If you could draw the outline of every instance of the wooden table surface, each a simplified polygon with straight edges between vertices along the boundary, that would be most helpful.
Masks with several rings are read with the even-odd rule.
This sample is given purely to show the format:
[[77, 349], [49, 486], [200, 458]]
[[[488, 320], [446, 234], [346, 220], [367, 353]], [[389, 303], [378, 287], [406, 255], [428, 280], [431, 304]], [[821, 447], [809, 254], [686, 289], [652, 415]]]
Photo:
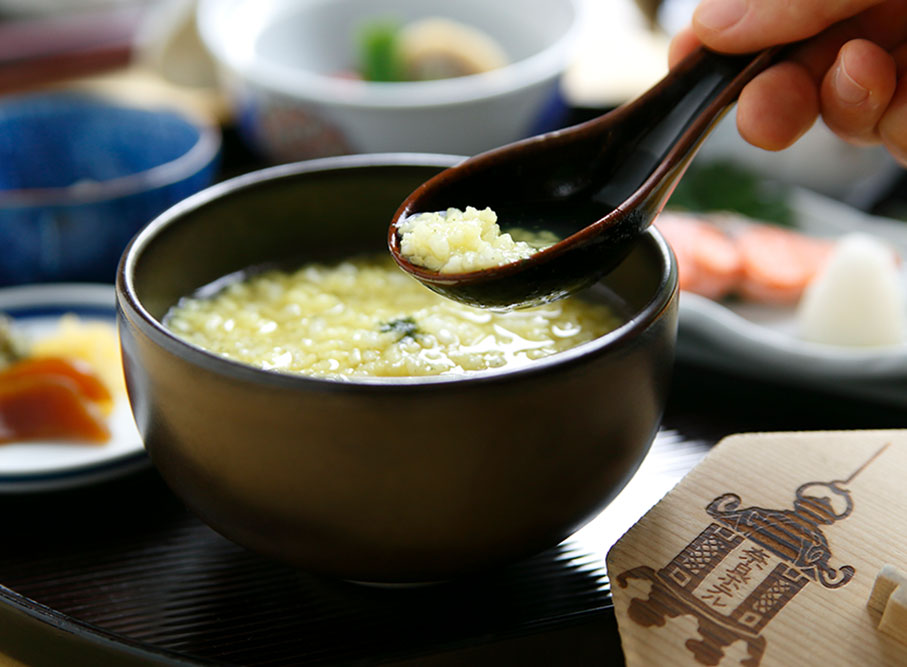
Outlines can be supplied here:
[[0, 515], [5, 517], [0, 562], [0, 638], [0, 645], [9, 657], [30, 665], [81, 664], [340, 664], [622, 664], [604, 557], [611, 544], [723, 436], [748, 431], [903, 427], [905, 414], [899, 409], [757, 382], [742, 382], [730, 375], [679, 364], [662, 429], [645, 464], [622, 496], [588, 527], [555, 549], [498, 571], [458, 584], [399, 590], [374, 589], [313, 577], [251, 554], [216, 535], [182, 507], [152, 470], [85, 489], [28, 496], [0, 496]]

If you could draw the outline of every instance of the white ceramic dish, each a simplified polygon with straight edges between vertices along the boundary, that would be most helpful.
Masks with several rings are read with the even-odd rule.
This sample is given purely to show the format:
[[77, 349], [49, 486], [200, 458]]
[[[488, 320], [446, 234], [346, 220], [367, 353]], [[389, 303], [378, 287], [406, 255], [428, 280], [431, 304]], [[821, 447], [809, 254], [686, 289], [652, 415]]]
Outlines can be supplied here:
[[[55, 490], [91, 484], [123, 475], [150, 465], [135, 425], [127, 399], [119, 396], [109, 420], [112, 436], [110, 441], [101, 445], [51, 441], [0, 444], [0, 494]], [[115, 299], [113, 286], [92, 284], [43, 284], [0, 289], [0, 310], [13, 317], [16, 327], [29, 336], [38, 336], [51, 330], [63, 314], [73, 313], [86, 320], [115, 321]]]
[[[817, 387], [830, 392], [907, 405], [907, 341], [899, 345], [868, 348], [844, 347], [816, 344], [796, 337], [795, 308], [770, 307], [738, 302], [717, 302], [684, 291], [679, 299], [680, 319], [677, 355], [679, 359], [722, 369], [745, 376], [777, 380], [793, 385]], [[796, 214], [798, 228], [811, 234], [832, 237], [855, 231], [871, 233], [892, 243], [903, 257], [907, 257], [907, 223], [869, 215], [821, 195], [805, 190], [794, 190], [792, 203]], [[907, 285], [907, 272], [903, 277]]]
[[[254, 0], [200, 0], [198, 11], [199, 34], [217, 62], [224, 86], [232, 99], [241, 133], [254, 146], [274, 161], [289, 161], [334, 154], [403, 151], [472, 154], [525, 137], [547, 103], [569, 61], [579, 25], [577, 0], [458, 0], [383, 0], [380, 5], [368, 0], [275, 0], [265, 3]], [[402, 23], [430, 16], [444, 16], [481, 29], [498, 42], [511, 59], [511, 64], [482, 74], [424, 82], [364, 82], [336, 75], [356, 65], [356, 35], [368, 19], [391, 19]]]

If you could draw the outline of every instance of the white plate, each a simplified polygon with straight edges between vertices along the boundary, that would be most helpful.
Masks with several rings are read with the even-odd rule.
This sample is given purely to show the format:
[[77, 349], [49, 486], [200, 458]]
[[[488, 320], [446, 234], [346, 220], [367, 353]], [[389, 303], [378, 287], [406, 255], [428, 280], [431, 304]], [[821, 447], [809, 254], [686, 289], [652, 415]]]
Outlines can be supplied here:
[[[799, 339], [796, 335], [795, 309], [734, 302], [719, 302], [685, 292], [680, 295], [679, 310], [678, 359], [707, 365], [747, 376], [781, 381], [795, 385], [817, 387], [830, 392], [907, 405], [907, 343], [891, 346], [867, 348], [845, 347], [817, 344]], [[907, 223], [873, 216], [809, 191], [795, 189], [792, 200], [797, 227], [808, 233], [823, 236], [837, 236], [854, 231], [867, 232], [890, 242], [907, 258]]]
[[[102, 444], [83, 444], [68, 442], [42, 441], [0, 444], [0, 493], [55, 490], [95, 483], [132, 472], [149, 464], [140, 436], [136, 428], [126, 395], [118, 397], [109, 421], [112, 436], [109, 442]], [[62, 315], [72, 312], [84, 320], [115, 321], [115, 294], [112, 286], [89, 284], [44, 284], [0, 289], [0, 310], [13, 317], [15, 326], [27, 336], [40, 335], [53, 329]]]

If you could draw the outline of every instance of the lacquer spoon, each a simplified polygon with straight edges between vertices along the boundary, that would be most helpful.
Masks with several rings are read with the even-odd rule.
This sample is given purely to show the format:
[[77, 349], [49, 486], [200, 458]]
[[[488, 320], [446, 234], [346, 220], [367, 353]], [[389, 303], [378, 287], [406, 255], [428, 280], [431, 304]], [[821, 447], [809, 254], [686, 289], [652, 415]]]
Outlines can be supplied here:
[[[566, 296], [595, 282], [618, 265], [665, 204], [701, 144], [727, 108], [734, 103], [744, 85], [775, 60], [778, 48], [741, 56], [719, 54], [702, 48], [692, 53], [655, 86], [634, 101], [586, 123], [516, 142], [478, 155], [444, 171], [421, 185], [399, 207], [388, 230], [388, 247], [398, 265], [432, 290], [474, 306], [508, 309], [538, 305]], [[412, 263], [401, 253], [397, 222], [413, 214], [465, 207], [494, 208], [504, 232], [510, 227], [553, 230], [562, 240], [524, 260], [467, 273], [440, 273]]]

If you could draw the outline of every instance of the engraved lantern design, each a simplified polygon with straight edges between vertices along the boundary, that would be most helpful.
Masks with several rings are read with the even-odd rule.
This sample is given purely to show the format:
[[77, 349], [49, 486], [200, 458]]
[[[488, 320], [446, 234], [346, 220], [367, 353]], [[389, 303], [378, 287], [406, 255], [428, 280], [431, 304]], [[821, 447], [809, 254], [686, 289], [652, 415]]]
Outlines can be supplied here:
[[739, 640], [745, 642], [748, 656], [741, 663], [750, 667], [757, 667], [764, 653], [767, 641], [760, 633], [791, 599], [810, 582], [831, 590], [845, 585], [854, 577], [855, 569], [848, 565], [836, 567], [831, 564], [832, 553], [822, 528], [848, 517], [853, 510], [853, 498], [845, 487], [865, 466], [843, 481], [805, 483], [796, 490], [792, 510], [775, 510], [752, 506], [742, 508], [740, 496], [729, 492], [712, 500], [705, 509], [714, 520], [659, 571], [645, 565], [618, 574], [617, 584], [626, 588], [629, 579], [645, 579], [652, 583], [648, 599], [632, 598], [628, 610], [629, 619], [645, 627], [665, 625], [667, 618], [692, 614], [697, 620], [700, 639], [688, 639], [685, 645], [699, 664], [717, 665], [724, 655], [724, 648]]

